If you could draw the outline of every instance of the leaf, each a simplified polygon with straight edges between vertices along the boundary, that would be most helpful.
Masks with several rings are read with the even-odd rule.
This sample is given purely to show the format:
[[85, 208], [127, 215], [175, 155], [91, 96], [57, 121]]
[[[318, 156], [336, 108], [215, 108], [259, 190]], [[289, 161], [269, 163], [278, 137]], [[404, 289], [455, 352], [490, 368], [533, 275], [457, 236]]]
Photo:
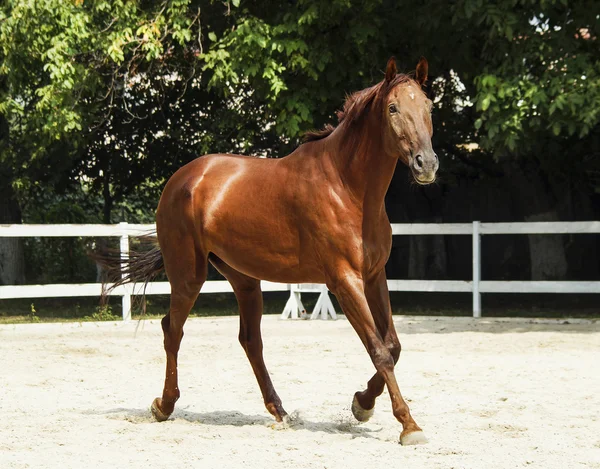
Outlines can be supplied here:
[[486, 95], [481, 102], [481, 108], [484, 112], [485, 111], [489, 108], [491, 101], [491, 97], [490, 95]]
[[215, 33], [211, 31], [208, 34], [209, 39], [213, 42], [215, 42], [217, 41], [217, 37]]
[[516, 141], [513, 135], [512, 135], [508, 137], [506, 141], [507, 146], [511, 152], [515, 152], [514, 151], [516, 147]]

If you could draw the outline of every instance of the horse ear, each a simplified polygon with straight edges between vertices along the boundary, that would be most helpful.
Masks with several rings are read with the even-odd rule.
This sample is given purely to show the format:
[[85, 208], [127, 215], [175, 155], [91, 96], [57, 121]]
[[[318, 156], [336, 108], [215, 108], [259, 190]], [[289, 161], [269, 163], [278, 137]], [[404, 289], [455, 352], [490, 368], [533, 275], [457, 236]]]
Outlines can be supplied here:
[[387, 62], [385, 78], [386, 82], [390, 82], [396, 77], [397, 71], [395, 57], [391, 56]]
[[416, 74], [415, 78], [417, 82], [421, 85], [422, 85], [426, 82], [428, 74], [428, 62], [426, 58], [422, 57], [421, 57], [418, 64], [417, 65], [416, 70]]

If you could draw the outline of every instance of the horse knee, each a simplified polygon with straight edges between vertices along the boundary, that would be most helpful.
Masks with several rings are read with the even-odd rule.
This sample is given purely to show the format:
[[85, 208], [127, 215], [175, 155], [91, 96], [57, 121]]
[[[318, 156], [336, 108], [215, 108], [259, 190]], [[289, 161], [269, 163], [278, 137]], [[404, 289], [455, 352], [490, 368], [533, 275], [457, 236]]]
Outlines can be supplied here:
[[395, 365], [398, 362], [401, 351], [401, 346], [400, 342], [396, 340], [387, 347], [392, 357]]
[[238, 337], [239, 342], [243, 349], [246, 350], [246, 348], [247, 340], [243, 331], [240, 331]]
[[161, 321], [161, 325], [163, 332], [165, 335], [165, 337], [168, 333], [170, 328], [170, 315], [169, 313], [163, 317]]
[[248, 335], [248, 333], [245, 328], [242, 327], [239, 332], [238, 339], [240, 344], [246, 353], [247, 351], [248, 353], [248, 346], [250, 342], [250, 338]]
[[382, 371], [385, 370], [389, 371], [393, 370], [395, 362], [393, 357], [387, 347], [374, 347], [369, 350], [369, 354], [373, 363], [378, 371]]
[[240, 344], [248, 356], [249, 355], [254, 355], [262, 353], [262, 341], [254, 338], [249, 337], [245, 332], [241, 331], [238, 337]]
[[164, 345], [165, 351], [174, 353], [178, 353], [181, 341], [183, 337], [184, 333], [182, 327], [172, 327], [170, 313], [162, 318], [161, 323], [162, 328], [164, 337]]

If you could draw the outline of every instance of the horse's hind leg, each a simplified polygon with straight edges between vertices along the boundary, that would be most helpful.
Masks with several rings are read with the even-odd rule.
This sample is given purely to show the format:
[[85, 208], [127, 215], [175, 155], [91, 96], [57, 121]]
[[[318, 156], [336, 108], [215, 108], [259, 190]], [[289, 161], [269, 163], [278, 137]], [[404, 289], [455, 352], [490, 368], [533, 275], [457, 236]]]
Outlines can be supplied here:
[[[401, 348], [392, 319], [391, 308], [388, 289], [384, 271], [381, 271], [376, 280], [367, 284], [365, 290], [365, 295], [372, 315], [378, 331], [390, 353], [391, 354], [395, 365], [399, 359]], [[385, 386], [385, 382], [382, 375], [378, 371], [368, 382], [366, 390], [355, 393], [352, 405], [352, 411], [356, 419], [362, 422], [368, 421], [373, 413], [376, 398], [382, 394]]]
[[156, 420], [161, 421], [168, 419], [174, 409], [175, 403], [180, 397], [178, 385], [177, 358], [180, 345], [183, 335], [183, 326], [207, 276], [207, 257], [196, 251], [192, 238], [162, 248], [165, 267], [171, 285], [170, 306], [169, 311], [161, 322], [164, 335], [164, 346], [167, 361], [166, 368], [166, 375], [162, 398], [156, 398], [152, 404], [151, 411]]
[[212, 264], [226, 277], [233, 287], [238, 303], [240, 315], [240, 325], [239, 340], [248, 358], [256, 377], [267, 409], [275, 418], [279, 422], [283, 421], [287, 414], [283, 408], [281, 401], [275, 390], [263, 359], [263, 346], [260, 326], [263, 309], [263, 300], [259, 280], [247, 276], [234, 269], [215, 256], [211, 254], [209, 258]]

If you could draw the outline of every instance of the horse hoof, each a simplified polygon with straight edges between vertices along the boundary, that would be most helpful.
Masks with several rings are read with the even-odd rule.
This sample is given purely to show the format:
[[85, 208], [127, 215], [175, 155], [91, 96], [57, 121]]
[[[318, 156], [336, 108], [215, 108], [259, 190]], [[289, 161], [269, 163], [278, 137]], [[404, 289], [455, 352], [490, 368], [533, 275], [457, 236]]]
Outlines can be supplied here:
[[164, 414], [160, 409], [159, 405], [161, 401], [161, 399], [160, 398], [156, 398], [153, 402], [151, 406], [151, 410], [152, 414], [157, 421], [160, 422], [165, 421], [168, 419], [169, 415]]
[[291, 418], [288, 414], [284, 414], [286, 415], [283, 415], [281, 423], [283, 426], [288, 427], [291, 425], [292, 421], [292, 416]]
[[354, 416], [359, 422], [367, 422], [372, 416], [374, 412], [374, 407], [370, 409], [366, 409], [362, 408], [358, 401], [356, 394], [353, 399], [352, 405], [351, 409]]
[[407, 434], [402, 433], [400, 436], [400, 443], [404, 446], [410, 445], [425, 444], [429, 442], [423, 431], [415, 431]]

